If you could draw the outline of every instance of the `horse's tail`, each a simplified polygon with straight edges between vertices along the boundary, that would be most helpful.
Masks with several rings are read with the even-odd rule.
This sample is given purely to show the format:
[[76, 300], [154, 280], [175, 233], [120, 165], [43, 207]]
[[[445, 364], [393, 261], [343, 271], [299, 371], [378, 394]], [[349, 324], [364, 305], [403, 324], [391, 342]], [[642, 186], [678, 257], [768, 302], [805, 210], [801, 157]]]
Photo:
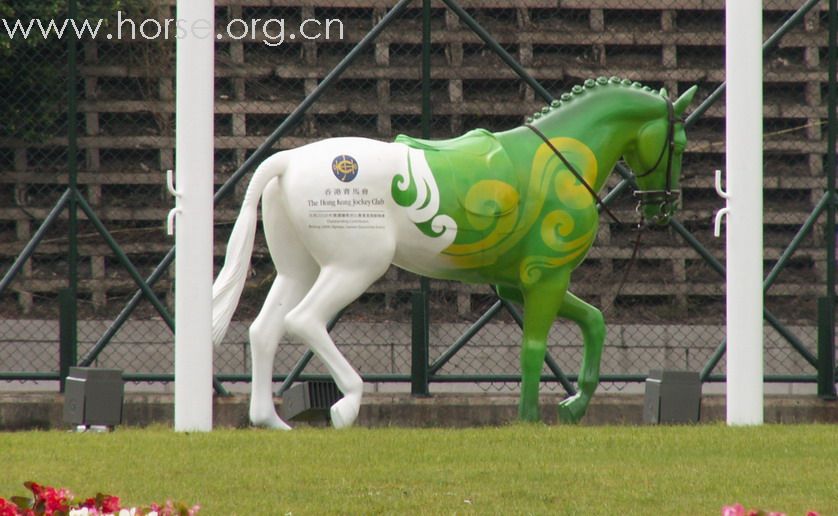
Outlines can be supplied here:
[[234, 225], [227, 245], [225, 261], [213, 285], [212, 292], [212, 340], [215, 345], [220, 344], [228, 328], [242, 292], [249, 268], [258, 216], [257, 209], [262, 193], [270, 181], [285, 171], [288, 159], [287, 153], [280, 152], [263, 161], [257, 168], [247, 188], [239, 215]]

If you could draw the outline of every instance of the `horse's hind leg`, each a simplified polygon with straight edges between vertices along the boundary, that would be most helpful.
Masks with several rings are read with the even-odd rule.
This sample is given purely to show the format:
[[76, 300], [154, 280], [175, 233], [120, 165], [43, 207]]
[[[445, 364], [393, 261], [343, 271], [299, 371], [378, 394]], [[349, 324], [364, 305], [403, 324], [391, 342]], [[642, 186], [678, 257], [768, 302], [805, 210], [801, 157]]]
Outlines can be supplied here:
[[314, 283], [320, 268], [300, 240], [283, 208], [278, 183], [274, 181], [264, 190], [262, 207], [264, 232], [269, 250], [277, 272], [277, 276], [259, 314], [250, 327], [249, 331], [252, 367], [251, 395], [249, 417], [254, 425], [285, 429], [290, 428], [277, 416], [273, 398], [273, 367], [276, 350], [285, 330], [285, 317], [303, 298]]
[[327, 323], [342, 309], [358, 297], [377, 279], [385, 273], [393, 253], [382, 253], [377, 256], [373, 253], [364, 253], [369, 260], [363, 263], [354, 265], [336, 264], [323, 266], [314, 286], [296, 308], [287, 315], [286, 322], [288, 331], [301, 338], [324, 363], [344, 397], [331, 407], [331, 417], [334, 427], [339, 428], [351, 425], [358, 416], [363, 388], [362, 379], [336, 347], [327, 330]]
[[599, 379], [601, 357], [605, 335], [605, 326], [603, 317], [600, 311], [569, 292], [559, 310], [558, 316], [577, 322], [582, 332], [584, 344], [584, 354], [577, 384], [579, 389], [577, 394], [561, 402], [559, 406], [559, 416], [562, 421], [574, 423], [579, 421], [584, 415], [591, 398], [598, 385]]
[[276, 351], [284, 332], [284, 322], [286, 314], [303, 298], [316, 277], [316, 268], [314, 273], [301, 269], [295, 276], [279, 275], [274, 282], [259, 314], [250, 326], [249, 333], [252, 367], [252, 378], [249, 417], [252, 425], [281, 429], [291, 429], [277, 414], [273, 399], [272, 381], [274, 360]]

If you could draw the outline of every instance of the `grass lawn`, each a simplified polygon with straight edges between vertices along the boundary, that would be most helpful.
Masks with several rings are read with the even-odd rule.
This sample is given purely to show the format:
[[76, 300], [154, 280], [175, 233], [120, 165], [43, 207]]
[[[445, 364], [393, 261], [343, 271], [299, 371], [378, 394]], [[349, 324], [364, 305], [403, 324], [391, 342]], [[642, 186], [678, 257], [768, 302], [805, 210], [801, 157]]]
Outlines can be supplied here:
[[718, 424], [683, 427], [576, 427], [529, 425], [513, 425], [496, 428], [466, 429], [298, 429], [292, 432], [220, 429], [209, 433], [176, 433], [167, 428], [124, 429], [108, 434], [78, 434], [60, 431], [0, 433], [0, 496], [25, 495], [24, 480], [68, 488], [77, 495], [91, 496], [100, 491], [118, 496], [127, 504], [140, 505], [168, 499], [200, 504], [204, 515], [345, 514], [697, 514], [718, 515], [723, 505], [739, 502], [750, 508], [783, 511], [790, 516], [817, 510], [822, 515], [838, 514], [838, 486], [834, 472], [838, 461], [838, 428], [822, 425], [729, 428]]

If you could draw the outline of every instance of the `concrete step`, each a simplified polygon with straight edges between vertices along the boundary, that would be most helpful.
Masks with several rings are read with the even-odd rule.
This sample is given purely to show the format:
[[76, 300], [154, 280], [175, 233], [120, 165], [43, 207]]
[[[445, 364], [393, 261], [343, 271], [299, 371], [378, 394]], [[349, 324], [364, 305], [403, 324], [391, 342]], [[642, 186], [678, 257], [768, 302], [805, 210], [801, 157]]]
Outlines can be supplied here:
[[[510, 424], [517, 420], [518, 395], [468, 394], [435, 394], [429, 397], [414, 397], [407, 394], [370, 393], [365, 396], [357, 424], [366, 427], [396, 426], [407, 427], [467, 427]], [[70, 427], [62, 421], [64, 396], [57, 393], [16, 393], [0, 393], [0, 430], [5, 431], [36, 429], [65, 429]], [[765, 397], [765, 423], [838, 423], [838, 403], [822, 400], [813, 395], [791, 396], [772, 396]], [[643, 395], [631, 394], [602, 394], [595, 397], [583, 421], [583, 425], [642, 425]], [[123, 412], [123, 425], [137, 428], [154, 424], [172, 425], [174, 417], [174, 395], [168, 394], [126, 393]], [[216, 397], [214, 401], [214, 427], [248, 427], [248, 396], [235, 395], [228, 397]], [[725, 421], [725, 397], [717, 395], [705, 395], [701, 401], [701, 423], [716, 423]], [[547, 424], [557, 424], [556, 406], [562, 398], [557, 395], [543, 395], [542, 399], [542, 419]]]

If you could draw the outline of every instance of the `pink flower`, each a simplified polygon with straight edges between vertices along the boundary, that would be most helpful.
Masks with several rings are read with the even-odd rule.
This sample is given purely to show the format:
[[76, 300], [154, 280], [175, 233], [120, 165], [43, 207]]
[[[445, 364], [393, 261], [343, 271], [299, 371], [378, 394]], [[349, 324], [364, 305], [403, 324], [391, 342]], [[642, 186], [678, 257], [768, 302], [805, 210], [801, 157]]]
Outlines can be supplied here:
[[0, 498], [0, 516], [17, 516], [18, 512], [18, 507], [13, 503], [3, 498]]
[[150, 508], [122, 508], [119, 497], [98, 493], [94, 498], [78, 499], [67, 489], [59, 489], [30, 482], [23, 483], [27, 489], [33, 493], [33, 498], [21, 497], [13, 497], [11, 501], [0, 497], [0, 516], [66, 516], [72, 514], [88, 516], [117, 515], [133, 516], [135, 514], [154, 514], [158, 516], [193, 516], [198, 513], [200, 506], [196, 505], [189, 507], [181, 502], [174, 503], [169, 499], [163, 507], [153, 502]]
[[742, 505], [737, 503], [737, 504], [730, 506], [724, 506], [722, 510], [722, 516], [745, 516], [745, 510]]
[[101, 507], [102, 511], [106, 513], [117, 513], [121, 510], [120, 503], [120, 499], [115, 496], [104, 495], [102, 498]]
[[73, 497], [68, 489], [57, 489], [50, 487], [44, 487], [37, 496], [36, 506], [43, 506], [45, 516], [51, 516], [55, 513], [65, 513], [69, 511], [69, 500]]

